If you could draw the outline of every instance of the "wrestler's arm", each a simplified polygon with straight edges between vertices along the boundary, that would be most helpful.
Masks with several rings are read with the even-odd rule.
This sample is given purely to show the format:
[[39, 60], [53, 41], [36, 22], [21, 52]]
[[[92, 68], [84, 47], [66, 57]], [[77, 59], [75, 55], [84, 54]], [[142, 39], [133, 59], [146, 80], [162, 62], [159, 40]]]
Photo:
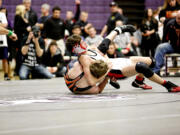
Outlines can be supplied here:
[[105, 77], [105, 79], [100, 83], [96, 86], [94, 86], [88, 90], [83, 92], [77, 94], [97, 94], [102, 93], [102, 92], [107, 84], [108, 82], [109, 77]]
[[118, 32], [113, 30], [110, 34], [105, 37], [105, 39], [110, 39], [108, 40], [113, 41], [118, 34]]
[[111, 67], [111, 66], [110, 64], [109, 69], [106, 74], [99, 78], [98, 79], [93, 76], [92, 75], [90, 72], [90, 68], [89, 67], [92, 62], [93, 61], [89, 58], [90, 57], [86, 55], [82, 55], [79, 59], [80, 62], [83, 68], [84, 74], [89, 84], [89, 85], [93, 86], [97, 84], [99, 82], [103, 80], [109, 71]]

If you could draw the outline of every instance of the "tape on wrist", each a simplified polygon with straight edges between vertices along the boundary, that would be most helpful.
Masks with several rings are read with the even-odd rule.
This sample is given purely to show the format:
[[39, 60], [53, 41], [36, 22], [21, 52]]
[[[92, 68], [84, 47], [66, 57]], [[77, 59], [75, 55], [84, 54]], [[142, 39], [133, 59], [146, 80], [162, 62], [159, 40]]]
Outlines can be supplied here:
[[118, 51], [121, 52], [122, 48], [117, 48]]
[[10, 29], [9, 32], [7, 36], [11, 36], [13, 33]]

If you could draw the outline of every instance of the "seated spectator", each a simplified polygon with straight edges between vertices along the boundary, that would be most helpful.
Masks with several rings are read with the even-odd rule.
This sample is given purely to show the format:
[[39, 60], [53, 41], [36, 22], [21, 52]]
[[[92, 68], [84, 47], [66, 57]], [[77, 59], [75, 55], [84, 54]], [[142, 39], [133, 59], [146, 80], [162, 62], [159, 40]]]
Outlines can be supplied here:
[[44, 3], [41, 7], [41, 17], [39, 18], [37, 23], [35, 24], [40, 27], [41, 31], [41, 34], [44, 35], [44, 29], [43, 31], [45, 21], [49, 19], [50, 17], [49, 11], [50, 9], [50, 5], [46, 3]]
[[[23, 42], [22, 40], [23, 45], [21, 50], [22, 52], [23, 58], [24, 56], [23, 61], [21, 67], [20, 66], [19, 76], [21, 80], [28, 79], [29, 79], [29, 77], [30, 73], [34, 73], [35, 76], [39, 78], [51, 78], [54, 76], [41, 64], [40, 59], [43, 55], [45, 46], [44, 44], [44, 40], [42, 39], [40, 35], [40, 31], [39, 27], [35, 26], [33, 26], [32, 29], [31, 33], [30, 31], [28, 37], [24, 37]], [[32, 75], [33, 77], [33, 74]]]
[[[160, 22], [164, 24], [164, 27], [168, 22], [168, 21], [176, 17], [178, 10], [180, 10], [180, 1], [178, 0], [164, 0], [164, 3], [161, 9], [159, 14], [159, 18]], [[167, 38], [163, 36], [163, 41], [164, 40], [165, 40], [164, 38]], [[164, 34], [164, 30], [163, 28], [163, 32]]]
[[97, 47], [103, 39], [103, 37], [100, 37], [102, 36], [96, 34], [96, 29], [92, 26], [93, 27], [89, 27], [88, 30], [88, 35], [90, 36], [86, 37], [85, 41], [88, 45], [92, 46], [90, 45], [95, 45]]
[[[117, 50], [121, 50], [122, 54], [124, 54], [126, 56], [135, 56], [137, 55], [134, 51], [131, 45], [131, 38], [130, 33], [127, 32], [123, 33], [119, 35], [118, 34], [114, 40], [115, 43], [119, 49]], [[116, 26], [122, 26], [123, 24], [124, 23], [120, 20], [119, 20], [117, 21], [116, 22]]]
[[76, 11], [74, 16], [73, 11], [69, 10], [66, 12], [66, 20], [65, 21], [67, 30], [68, 30], [69, 35], [72, 35], [72, 29], [75, 24], [79, 19], [80, 13], [80, 0], [75, 0], [76, 7]]
[[49, 71], [50, 72], [55, 75], [57, 76], [55, 77], [62, 77], [64, 74], [66, 70], [66, 67], [64, 65], [64, 60], [62, 54], [61, 56], [61, 52], [57, 46], [57, 43], [54, 41], [52, 41], [49, 46], [48, 51], [44, 54], [42, 63], [45, 65], [45, 66]]
[[176, 53], [180, 53], [180, 38], [179, 34], [180, 24], [180, 11], [178, 11], [177, 14], [176, 18], [173, 19], [169, 21], [168, 22], [166, 26], [164, 26], [164, 35], [166, 38], [166, 42], [164, 43], [159, 44], [155, 52], [155, 57], [154, 57], [156, 61], [156, 64], [153, 70], [158, 74], [160, 74], [160, 70], [164, 65], [164, 56], [165, 54]]
[[66, 26], [63, 19], [62, 20], [60, 16], [61, 14], [61, 8], [57, 6], [55, 6], [52, 10], [52, 17], [49, 18], [44, 24], [44, 33], [43, 37], [47, 38], [46, 39], [45, 42], [46, 40], [46, 52], [48, 48], [48, 45], [52, 42], [50, 41], [55, 40], [57, 44], [60, 49], [63, 56], [64, 56], [65, 52], [65, 48], [64, 37]]
[[113, 58], [124, 57], [124, 55], [120, 52], [122, 51], [118, 51], [116, 48], [116, 44], [113, 42], [112, 41], [110, 45], [109, 46], [109, 50], [108, 48], [107, 54], [109, 58]]
[[74, 25], [72, 29], [72, 34], [78, 35], [81, 36], [82, 40], [84, 40], [84, 36], [83, 38], [81, 28], [79, 25]]
[[82, 35], [85, 39], [88, 35], [88, 29], [91, 25], [92, 26], [89, 22], [88, 24], [88, 12], [82, 11], [80, 15], [80, 20], [76, 22], [76, 25], [79, 25], [81, 29], [82, 33]]

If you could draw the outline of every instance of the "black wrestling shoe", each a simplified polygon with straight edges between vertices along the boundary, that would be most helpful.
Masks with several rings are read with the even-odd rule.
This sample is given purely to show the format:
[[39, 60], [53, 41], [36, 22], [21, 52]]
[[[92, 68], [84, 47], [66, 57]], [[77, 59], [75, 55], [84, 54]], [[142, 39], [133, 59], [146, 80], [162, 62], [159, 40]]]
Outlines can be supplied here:
[[134, 26], [132, 25], [122, 25], [124, 26], [120, 26], [120, 27], [122, 31], [122, 33], [127, 32], [131, 32], [129, 33], [134, 32], [136, 31], [136, 30]]
[[114, 81], [110, 80], [110, 83], [114, 88], [119, 89], [120, 87], [119, 83], [116, 81]]

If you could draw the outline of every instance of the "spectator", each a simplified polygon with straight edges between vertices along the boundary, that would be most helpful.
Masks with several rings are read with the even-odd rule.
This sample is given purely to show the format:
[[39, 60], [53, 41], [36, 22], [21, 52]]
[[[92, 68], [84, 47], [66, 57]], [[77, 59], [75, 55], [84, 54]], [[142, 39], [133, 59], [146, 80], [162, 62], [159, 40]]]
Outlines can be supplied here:
[[[165, 0], [164, 3], [164, 4], [161, 11], [160, 12], [159, 17], [160, 21], [164, 24], [164, 28], [165, 26], [170, 19], [171, 21], [171, 19], [176, 17], [177, 11], [180, 10], [180, 4], [179, 0]], [[162, 38], [163, 42], [167, 39], [164, 38], [167, 38], [163, 36], [163, 40]], [[164, 30], [163, 28], [163, 32], [164, 34]]]
[[69, 35], [72, 35], [72, 29], [75, 23], [79, 20], [80, 10], [80, 0], [75, 0], [76, 8], [76, 10], [75, 17], [72, 11], [68, 10], [66, 13], [66, 19], [65, 24], [66, 22], [66, 27], [69, 33]]
[[107, 54], [109, 58], [115, 58], [124, 57], [124, 55], [120, 52], [122, 51], [119, 51], [115, 48], [117, 48], [115, 43], [113, 42], [112, 41], [110, 45], [109, 46], [109, 50], [108, 48]]
[[53, 76], [45, 67], [41, 65], [40, 60], [40, 59], [42, 56], [43, 55], [45, 46], [44, 45], [44, 41], [41, 37], [40, 35], [40, 31], [39, 27], [35, 26], [33, 26], [32, 29], [31, 33], [30, 31], [28, 37], [24, 37], [23, 42], [23, 46], [21, 50], [24, 57], [23, 61], [23, 65], [22, 63], [19, 73], [20, 80], [29, 79], [29, 74], [31, 73], [35, 73], [37, 77], [50, 78], [54, 77]]
[[159, 14], [162, 8], [163, 7], [159, 7], [155, 10], [154, 11], [154, 16], [153, 14], [154, 18], [158, 21], [158, 33], [161, 41], [162, 41], [163, 33], [163, 24], [159, 19]]
[[157, 20], [153, 17], [153, 13], [152, 8], [151, 10], [150, 8], [146, 10], [145, 13], [144, 17], [141, 24], [142, 39], [141, 50], [143, 56], [149, 56], [153, 57], [155, 53], [155, 50], [157, 46], [158, 45], [160, 40], [158, 39], [160, 39], [158, 33], [157, 34], [158, 28], [158, 24]]
[[111, 2], [109, 6], [110, 6], [111, 15], [110, 16], [108, 19], [108, 20], [106, 24], [103, 28], [100, 35], [103, 37], [106, 32], [107, 32], [108, 35], [115, 27], [115, 22], [118, 20], [120, 20], [124, 22], [125, 21], [123, 17], [118, 11], [118, 4], [114, 2]]
[[31, 27], [35, 25], [37, 22], [38, 18], [36, 13], [31, 7], [31, 0], [23, 0], [23, 5], [24, 5], [26, 10], [25, 17], [28, 21]]
[[[12, 59], [16, 58], [15, 57], [16, 50], [15, 49], [14, 41], [12, 41], [12, 40], [8, 35], [7, 37], [8, 51], [9, 55], [8, 56], [8, 77], [11, 78], [12, 77], [11, 74], [11, 65]], [[1, 9], [0, 7], [0, 12], [3, 12], [6, 16], [8, 24], [7, 29], [12, 30], [12, 27], [11, 22], [8, 18], [8, 13], [7, 9], [2, 7]]]
[[[124, 33], [123, 33], [119, 35], [116, 36], [114, 40], [115, 44], [116, 44], [119, 51], [121, 51], [122, 54], [126, 56], [133, 56], [137, 55], [133, 50], [132, 46], [131, 45], [131, 38], [130, 33], [126, 32]], [[116, 22], [116, 26], [122, 26], [123, 24], [124, 23], [120, 20], [117, 20]]]
[[2, 6], [2, 0], [0, 0], [0, 9]]
[[50, 5], [46, 3], [42, 5], [41, 8], [41, 17], [39, 18], [37, 23], [35, 24], [40, 27], [41, 31], [41, 34], [44, 35], [44, 29], [43, 31], [45, 21], [47, 21], [50, 17], [49, 11], [50, 9]]
[[81, 28], [79, 25], [74, 25], [72, 29], [72, 34], [78, 35], [81, 36], [81, 37], [84, 41], [84, 36], [83, 38]]
[[22, 61], [21, 47], [22, 41], [23, 38], [28, 35], [28, 31], [32, 30], [31, 29], [31, 28], [27, 19], [24, 17], [26, 12], [25, 7], [24, 5], [17, 5], [16, 8], [15, 16], [14, 21], [14, 31], [17, 35], [18, 39], [15, 44], [15, 45], [17, 49], [16, 60], [15, 75], [18, 75], [19, 73], [19, 71]]
[[[2, 59], [2, 62], [4, 74], [4, 80], [10, 80], [10, 78], [8, 76], [8, 48], [7, 39], [6, 35], [0, 35], [0, 59]], [[0, 12], [0, 26], [4, 27], [5, 29], [8, 25], [8, 21], [7, 23], [6, 15], [2, 12]]]
[[174, 53], [180, 53], [180, 37], [179, 35], [180, 31], [179, 33], [180, 25], [180, 11], [178, 11], [177, 14], [176, 18], [173, 19], [169, 21], [165, 27], [165, 31], [164, 35], [166, 38], [166, 42], [159, 45], [156, 50], [155, 55], [156, 64], [154, 69], [153, 69], [156, 73], [160, 74], [160, 70], [164, 65], [164, 56], [165, 54]]
[[121, 17], [124, 19], [122, 19], [124, 24], [127, 24], [128, 22], [128, 18], [125, 16], [124, 15], [123, 9], [119, 6], [118, 7], [118, 13], [123, 16]]
[[48, 50], [43, 57], [43, 63], [49, 71], [50, 72], [55, 75], [57, 76], [55, 77], [62, 77], [64, 74], [66, 70], [66, 67], [64, 65], [64, 60], [62, 54], [61, 56], [61, 52], [57, 46], [57, 45], [55, 41], [52, 41], [49, 46]]
[[88, 12], [82, 11], [80, 15], [80, 20], [75, 23], [75, 24], [80, 26], [81, 27], [82, 35], [85, 39], [88, 35], [88, 28], [93, 25], [89, 24], [91, 23], [88, 23], [87, 19], [88, 21]]
[[86, 37], [85, 41], [88, 45], [92, 46], [90, 45], [93, 45], [97, 47], [100, 43], [101, 41], [102, 43], [103, 38], [99, 35], [95, 34], [97, 33], [95, 28], [93, 26], [89, 28], [88, 27], [88, 32], [89, 36], [87, 37]]
[[55, 40], [57, 44], [61, 51], [61, 53], [64, 57], [65, 51], [64, 35], [66, 27], [66, 26], [63, 19], [60, 18], [61, 10], [62, 9], [61, 8], [57, 7], [57, 6], [53, 8], [52, 11], [53, 12], [52, 17], [47, 20], [44, 24], [44, 35], [47, 39], [47, 43], [46, 50], [48, 49], [48, 46], [52, 40]]
[[19, 40], [17, 41], [19, 41], [18, 46], [20, 46], [20, 41], [22, 41], [22, 38], [25, 36], [27, 36], [29, 31], [31, 30], [30, 25], [28, 20], [24, 17], [26, 13], [25, 6], [21, 5], [17, 5], [16, 8], [15, 18], [14, 21], [14, 30], [17, 35]]

